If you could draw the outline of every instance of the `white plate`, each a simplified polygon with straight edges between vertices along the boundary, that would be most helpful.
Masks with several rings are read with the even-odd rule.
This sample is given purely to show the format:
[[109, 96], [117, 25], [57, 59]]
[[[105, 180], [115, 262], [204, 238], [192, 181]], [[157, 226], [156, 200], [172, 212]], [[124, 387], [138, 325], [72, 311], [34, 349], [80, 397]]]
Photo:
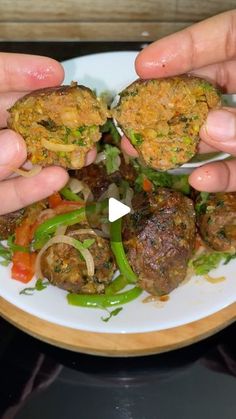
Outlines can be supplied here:
[[[146, 297], [145, 293], [137, 300], [126, 305], [118, 315], [105, 324], [100, 318], [107, 314], [101, 310], [80, 308], [69, 306], [66, 300], [66, 292], [55, 287], [51, 286], [41, 292], [37, 292], [32, 296], [19, 295], [19, 291], [23, 289], [24, 285], [11, 279], [9, 268], [0, 267], [0, 296], [19, 308], [40, 318], [56, 324], [81, 330], [112, 333], [131, 333], [156, 331], [178, 326], [197, 320], [214, 313], [236, 301], [236, 282], [235, 277], [236, 261], [232, 261], [227, 265], [221, 267], [210, 274], [215, 277], [224, 275], [226, 280], [217, 284], [212, 284], [200, 277], [194, 277], [171, 293], [169, 301], [162, 303], [153, 302], [144, 304], [142, 300]], [[134, 70], [134, 60], [137, 52], [116, 52], [97, 54], [73, 59], [64, 63], [66, 74], [65, 83], [69, 83], [73, 80], [97, 90], [98, 93], [107, 89], [116, 93], [131, 82], [137, 77]], [[35, 282], [31, 280], [30, 286]]]

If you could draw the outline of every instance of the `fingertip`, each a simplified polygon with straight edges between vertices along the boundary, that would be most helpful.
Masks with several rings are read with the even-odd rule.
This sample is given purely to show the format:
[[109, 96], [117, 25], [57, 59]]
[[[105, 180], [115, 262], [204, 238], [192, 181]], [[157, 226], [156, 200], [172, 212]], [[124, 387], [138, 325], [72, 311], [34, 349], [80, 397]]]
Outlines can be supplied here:
[[69, 176], [68, 172], [64, 169], [60, 167], [55, 166], [51, 166], [53, 167], [44, 168], [40, 174], [37, 176], [40, 176], [40, 184], [44, 184], [45, 190], [45, 197], [48, 196], [64, 187], [68, 181], [69, 180]]
[[[224, 191], [228, 189], [230, 175], [228, 166], [223, 162], [215, 162], [217, 163], [207, 164], [196, 169], [192, 173], [189, 177], [189, 182], [191, 186], [195, 189], [199, 191], [214, 192]], [[236, 183], [235, 186], [236, 189]]]
[[22, 137], [17, 133], [9, 129], [5, 129], [0, 131], [0, 145], [1, 149], [0, 158], [0, 166], [1, 170], [0, 177], [2, 177], [10, 173], [15, 169], [22, 165], [25, 161], [27, 156], [27, 152], [25, 143]]
[[88, 152], [86, 158], [85, 162], [85, 166], [87, 166], [91, 164], [95, 161], [97, 155], [97, 151], [96, 148], [94, 148]]
[[137, 158], [139, 155], [137, 151], [132, 145], [128, 139], [127, 137], [123, 136], [121, 140], [121, 149], [128, 155], [132, 157]]

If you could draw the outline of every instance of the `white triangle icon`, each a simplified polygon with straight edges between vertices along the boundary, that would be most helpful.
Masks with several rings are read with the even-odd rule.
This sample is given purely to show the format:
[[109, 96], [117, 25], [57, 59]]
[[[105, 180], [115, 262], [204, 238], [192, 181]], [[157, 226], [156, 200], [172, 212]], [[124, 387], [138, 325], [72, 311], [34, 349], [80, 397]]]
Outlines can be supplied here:
[[131, 211], [130, 207], [129, 207], [121, 202], [114, 198], [109, 198], [109, 208], [108, 217], [110, 222], [113, 222], [126, 215]]

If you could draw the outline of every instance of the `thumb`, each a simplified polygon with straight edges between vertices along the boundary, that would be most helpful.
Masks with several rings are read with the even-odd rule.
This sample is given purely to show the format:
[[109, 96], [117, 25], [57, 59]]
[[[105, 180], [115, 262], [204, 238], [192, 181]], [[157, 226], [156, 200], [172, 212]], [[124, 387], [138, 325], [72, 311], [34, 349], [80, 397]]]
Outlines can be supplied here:
[[0, 180], [1, 180], [7, 177], [11, 174], [13, 170], [19, 167], [23, 164], [26, 159], [27, 154], [26, 149], [25, 143], [21, 136], [13, 131], [7, 129], [0, 131]]
[[211, 111], [208, 115], [206, 122], [202, 127], [200, 133], [201, 138], [204, 142], [217, 149], [236, 156], [236, 110], [229, 108], [225, 109]]

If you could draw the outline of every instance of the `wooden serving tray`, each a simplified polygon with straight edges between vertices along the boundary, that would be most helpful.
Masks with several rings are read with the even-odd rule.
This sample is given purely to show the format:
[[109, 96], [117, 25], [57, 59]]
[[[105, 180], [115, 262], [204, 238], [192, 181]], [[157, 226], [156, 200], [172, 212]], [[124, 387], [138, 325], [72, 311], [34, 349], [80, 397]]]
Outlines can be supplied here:
[[112, 357], [119, 357], [138, 356], [161, 353], [186, 346], [208, 337], [221, 330], [236, 320], [236, 303], [212, 315], [200, 320], [179, 327], [153, 332], [126, 334], [97, 333], [78, 330], [64, 327], [50, 323], [27, 313], [16, 307], [0, 297], [0, 315], [12, 324], [30, 335], [48, 343], [56, 346], [74, 351], [89, 354]]

